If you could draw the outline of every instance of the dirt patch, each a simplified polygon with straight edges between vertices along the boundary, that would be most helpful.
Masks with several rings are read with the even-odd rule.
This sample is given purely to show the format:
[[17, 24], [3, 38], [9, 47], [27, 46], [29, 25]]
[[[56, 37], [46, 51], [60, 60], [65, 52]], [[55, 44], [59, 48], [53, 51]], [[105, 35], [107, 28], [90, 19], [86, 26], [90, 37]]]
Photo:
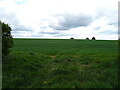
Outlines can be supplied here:
[[49, 56], [53, 59], [57, 57], [55, 56]]
[[75, 58], [80, 58], [80, 56], [75, 56]]
[[81, 64], [81, 66], [86, 67], [90, 67], [92, 65], [88, 64]]

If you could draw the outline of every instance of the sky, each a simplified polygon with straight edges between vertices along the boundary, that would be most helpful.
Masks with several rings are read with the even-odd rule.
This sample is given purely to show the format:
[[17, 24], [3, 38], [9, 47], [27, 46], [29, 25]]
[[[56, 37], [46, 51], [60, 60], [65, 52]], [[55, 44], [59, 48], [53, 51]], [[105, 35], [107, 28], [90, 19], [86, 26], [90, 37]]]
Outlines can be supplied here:
[[118, 4], [119, 0], [0, 0], [0, 19], [1, 21], [9, 24], [12, 29], [12, 36], [15, 38], [45, 38], [68, 39], [72, 37], [76, 39], [82, 39], [95, 37], [96, 39], [107, 40], [117, 40], [118, 38]]

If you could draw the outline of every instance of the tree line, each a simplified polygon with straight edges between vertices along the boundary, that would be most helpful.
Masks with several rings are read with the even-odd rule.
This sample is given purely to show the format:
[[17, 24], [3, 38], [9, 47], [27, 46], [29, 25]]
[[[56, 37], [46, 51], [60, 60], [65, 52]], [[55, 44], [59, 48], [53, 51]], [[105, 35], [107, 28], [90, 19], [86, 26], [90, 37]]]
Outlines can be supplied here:
[[[92, 40], [96, 40], [96, 38], [94, 37], [92, 37]], [[86, 40], [90, 40], [87, 36]], [[72, 36], [70, 39], [74, 39]]]

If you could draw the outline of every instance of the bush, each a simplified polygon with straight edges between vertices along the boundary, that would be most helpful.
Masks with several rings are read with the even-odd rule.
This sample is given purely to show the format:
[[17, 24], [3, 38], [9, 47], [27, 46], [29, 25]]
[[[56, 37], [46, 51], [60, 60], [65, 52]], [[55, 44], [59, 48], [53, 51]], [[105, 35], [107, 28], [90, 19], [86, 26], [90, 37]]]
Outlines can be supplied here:
[[88, 36], [86, 39], [87, 40], [89, 40]]
[[95, 37], [92, 37], [92, 40], [96, 40]]
[[0, 24], [2, 24], [2, 57], [3, 59], [8, 56], [9, 52], [10, 54], [10, 49], [13, 45], [13, 39], [11, 33], [12, 30], [10, 26], [9, 25], [4, 23], [0, 21]]
[[74, 39], [72, 36], [70, 39]]

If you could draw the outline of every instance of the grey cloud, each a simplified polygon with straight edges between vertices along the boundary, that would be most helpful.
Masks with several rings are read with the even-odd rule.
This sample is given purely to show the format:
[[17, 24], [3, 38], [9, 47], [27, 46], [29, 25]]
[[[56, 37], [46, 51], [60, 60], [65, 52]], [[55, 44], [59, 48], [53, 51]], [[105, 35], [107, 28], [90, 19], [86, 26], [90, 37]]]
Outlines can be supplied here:
[[43, 37], [44, 35], [39, 34], [37, 35], [30, 35], [33, 37]]
[[41, 32], [38, 34], [59, 34], [59, 32]]
[[54, 37], [57, 37], [66, 36], [70, 36], [71, 37], [76, 35], [74, 34], [68, 34], [64, 33], [66, 34], [60, 33], [62, 34], [54, 35]]
[[14, 34], [13, 37], [23, 37], [23, 35], [18, 35]]
[[20, 25], [19, 21], [16, 14], [13, 12], [9, 12], [6, 8], [0, 7], [0, 12], [1, 10], [0, 16], [0, 20], [4, 21], [2, 22], [8, 23], [11, 27], [13, 32], [14, 31], [29, 31], [32, 29], [29, 27], [27, 27], [23, 25]]
[[33, 33], [33, 31], [12, 31], [12, 34], [21, 34], [22, 32], [22, 34], [26, 32], [29, 33]]
[[111, 31], [107, 30], [109, 31], [99, 32], [99, 33], [107, 35], [112, 34], [116, 34], [117, 36], [118, 32], [116, 31]]
[[100, 28], [102, 27], [96, 27], [93, 29], [98, 30], [102, 29]]
[[88, 26], [92, 21], [92, 17], [90, 16], [85, 15], [81, 14], [76, 14], [78, 15], [72, 14], [62, 14], [58, 15], [53, 16], [56, 17], [58, 20], [58, 25], [56, 25], [52, 23], [50, 26], [52, 28], [56, 30], [69, 30], [69, 29], [78, 27], [83, 26]]
[[108, 23], [108, 25], [113, 25], [118, 26], [118, 23], [116, 22], [110, 22], [112, 23]]
[[15, 25], [13, 29], [13, 31], [31, 31], [30, 27], [27, 27], [23, 25]]
[[118, 13], [120, 13], [116, 10], [109, 8], [101, 8], [97, 9], [97, 10], [95, 18], [96, 19], [103, 17], [107, 18], [108, 22], [109, 20], [108, 25], [113, 25], [118, 26]]
[[46, 26], [41, 26], [40, 29], [46, 29], [48, 27]]

